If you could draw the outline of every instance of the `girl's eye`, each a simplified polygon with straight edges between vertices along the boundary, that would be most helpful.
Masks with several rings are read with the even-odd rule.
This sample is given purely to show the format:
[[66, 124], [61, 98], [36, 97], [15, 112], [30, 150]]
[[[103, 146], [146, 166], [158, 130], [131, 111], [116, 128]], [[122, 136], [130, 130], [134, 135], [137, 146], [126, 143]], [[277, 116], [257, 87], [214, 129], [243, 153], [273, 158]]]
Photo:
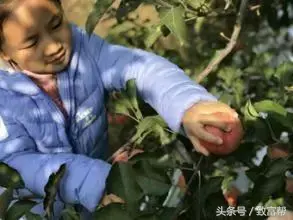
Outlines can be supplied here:
[[33, 39], [32, 38], [31, 43], [25, 48], [31, 48], [37, 45], [38, 41], [38, 38], [37, 37]]
[[61, 26], [62, 22], [62, 18], [60, 18], [56, 24], [54, 24], [52, 28], [53, 30], [56, 29]]

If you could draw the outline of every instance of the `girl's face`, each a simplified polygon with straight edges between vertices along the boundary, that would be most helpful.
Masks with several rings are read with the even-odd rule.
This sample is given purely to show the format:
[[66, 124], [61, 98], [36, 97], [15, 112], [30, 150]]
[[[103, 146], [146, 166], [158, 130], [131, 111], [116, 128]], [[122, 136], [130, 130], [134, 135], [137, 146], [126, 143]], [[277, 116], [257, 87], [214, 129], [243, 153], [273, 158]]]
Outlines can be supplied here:
[[18, 2], [13, 10], [13, 11], [3, 23], [3, 35], [4, 41], [2, 44], [2, 57], [7, 61], [14, 61], [19, 69], [28, 71], [39, 74], [53, 74], [62, 70], [68, 65], [70, 59], [71, 49], [71, 30], [69, 24], [63, 15], [62, 9], [51, 1], [47, 0], [24, 0]]

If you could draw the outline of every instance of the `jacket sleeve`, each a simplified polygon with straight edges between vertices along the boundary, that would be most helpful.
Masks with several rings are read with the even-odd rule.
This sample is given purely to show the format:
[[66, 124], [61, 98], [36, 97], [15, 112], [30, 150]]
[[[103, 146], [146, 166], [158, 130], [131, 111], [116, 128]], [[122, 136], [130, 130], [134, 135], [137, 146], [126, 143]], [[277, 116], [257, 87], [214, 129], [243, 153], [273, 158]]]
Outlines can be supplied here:
[[165, 121], [172, 130], [176, 132], [180, 132], [182, 118], [185, 111], [194, 104], [201, 100], [206, 100], [213, 101], [217, 100], [214, 96], [208, 93], [206, 89], [193, 81], [179, 67], [162, 57], [149, 52], [138, 49], [132, 49], [117, 45], [110, 44], [96, 35], [92, 34], [89, 38], [89, 50], [91, 50], [94, 56], [101, 74], [104, 86], [108, 91], [115, 90], [119, 90], [125, 88], [126, 82], [130, 79], [135, 79], [137, 88], [140, 96], [146, 103], [150, 104]]
[[60, 166], [64, 163], [66, 164], [66, 172], [60, 183], [59, 194], [61, 200], [67, 203], [80, 204], [92, 212], [103, 195], [105, 187], [105, 181], [108, 175], [110, 169], [110, 165], [103, 161], [89, 158], [85, 156], [68, 153], [48, 154], [43, 154], [37, 151], [35, 143], [28, 135], [23, 125], [13, 119], [1, 114], [0, 121], [0, 161], [5, 163], [17, 170], [23, 178], [26, 188], [36, 194], [43, 196], [45, 195], [44, 188], [51, 174], [57, 171]]

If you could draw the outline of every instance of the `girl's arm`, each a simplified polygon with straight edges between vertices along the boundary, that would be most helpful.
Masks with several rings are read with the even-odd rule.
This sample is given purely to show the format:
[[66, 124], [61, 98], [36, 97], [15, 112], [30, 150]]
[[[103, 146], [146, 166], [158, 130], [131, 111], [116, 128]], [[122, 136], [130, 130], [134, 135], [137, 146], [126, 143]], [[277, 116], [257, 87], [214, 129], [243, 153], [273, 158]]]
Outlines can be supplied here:
[[37, 152], [35, 143], [26, 132], [23, 126], [14, 120], [2, 114], [0, 118], [4, 124], [2, 124], [0, 133], [9, 135], [1, 136], [0, 145], [0, 162], [4, 162], [18, 171], [24, 180], [25, 187], [34, 193], [43, 196], [45, 195], [44, 188], [51, 174], [57, 171], [60, 166], [64, 163], [66, 164], [66, 172], [60, 184], [59, 193], [61, 200], [67, 203], [81, 204], [90, 211], [94, 211], [94, 209], [99, 202], [103, 195], [105, 187], [105, 181], [110, 169], [110, 165], [103, 161], [89, 158], [85, 156], [68, 153], [48, 154], [44, 154]]
[[126, 82], [130, 79], [135, 79], [137, 88], [140, 96], [157, 111], [159, 115], [163, 118], [171, 129], [176, 132], [180, 132], [182, 119], [184, 112], [194, 104], [201, 100], [210, 101], [216, 101], [216, 98], [206, 91], [206, 89], [193, 81], [177, 66], [166, 59], [149, 52], [138, 49], [132, 49], [121, 46], [110, 44], [96, 35], [92, 34], [91, 36], [87, 36], [87, 43], [88, 47], [95, 59], [101, 75], [104, 86], [108, 91], [115, 90], [119, 90], [125, 88]]

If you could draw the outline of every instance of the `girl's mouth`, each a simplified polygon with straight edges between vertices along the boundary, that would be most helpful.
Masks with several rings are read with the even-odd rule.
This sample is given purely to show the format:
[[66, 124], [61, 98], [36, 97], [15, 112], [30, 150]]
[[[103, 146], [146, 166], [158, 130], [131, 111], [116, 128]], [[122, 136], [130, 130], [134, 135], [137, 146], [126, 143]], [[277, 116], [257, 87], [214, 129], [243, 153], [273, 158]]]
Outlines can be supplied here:
[[58, 54], [55, 58], [48, 62], [51, 64], [57, 64], [63, 62], [65, 58], [66, 52], [66, 50], [63, 50], [62, 52]]

